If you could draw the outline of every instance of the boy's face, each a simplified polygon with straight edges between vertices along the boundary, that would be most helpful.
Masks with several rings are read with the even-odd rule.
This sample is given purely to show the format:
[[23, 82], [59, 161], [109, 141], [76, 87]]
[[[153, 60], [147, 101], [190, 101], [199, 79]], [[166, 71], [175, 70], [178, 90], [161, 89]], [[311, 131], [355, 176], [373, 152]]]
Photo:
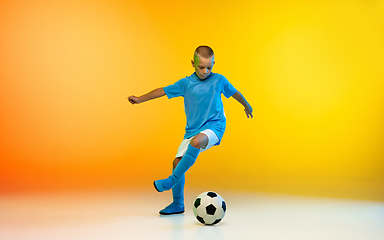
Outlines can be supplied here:
[[196, 57], [195, 55], [194, 60], [190, 61], [192, 62], [192, 65], [195, 69], [196, 75], [202, 80], [203, 80], [208, 77], [212, 70], [214, 63], [214, 56], [210, 58], [209, 59], [197, 56]]

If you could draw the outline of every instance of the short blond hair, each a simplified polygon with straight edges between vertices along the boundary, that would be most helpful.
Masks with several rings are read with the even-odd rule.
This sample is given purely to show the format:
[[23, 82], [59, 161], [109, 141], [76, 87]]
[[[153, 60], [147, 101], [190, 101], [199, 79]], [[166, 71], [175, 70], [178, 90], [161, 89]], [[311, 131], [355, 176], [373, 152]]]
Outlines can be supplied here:
[[194, 57], [198, 56], [201, 57], [209, 59], [210, 58], [214, 56], [214, 52], [213, 52], [212, 48], [208, 47], [210, 46], [203, 46], [205, 45], [197, 47], [194, 53]]

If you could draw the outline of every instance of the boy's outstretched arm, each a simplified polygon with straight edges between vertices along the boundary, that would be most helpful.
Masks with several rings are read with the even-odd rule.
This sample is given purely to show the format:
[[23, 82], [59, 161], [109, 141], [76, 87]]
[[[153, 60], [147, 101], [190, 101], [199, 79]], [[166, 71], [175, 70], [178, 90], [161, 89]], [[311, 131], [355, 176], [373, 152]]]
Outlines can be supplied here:
[[246, 113], [247, 117], [251, 116], [252, 119], [253, 117], [252, 112], [253, 110], [251, 106], [250, 105], [239, 91], [238, 91], [233, 95], [231, 96], [244, 106], [245, 109], [244, 110]]
[[150, 92], [139, 97], [134, 96], [130, 96], [128, 97], [128, 101], [133, 104], [137, 104], [153, 99], [164, 96], [165, 94], [164, 89], [162, 88], [158, 88]]

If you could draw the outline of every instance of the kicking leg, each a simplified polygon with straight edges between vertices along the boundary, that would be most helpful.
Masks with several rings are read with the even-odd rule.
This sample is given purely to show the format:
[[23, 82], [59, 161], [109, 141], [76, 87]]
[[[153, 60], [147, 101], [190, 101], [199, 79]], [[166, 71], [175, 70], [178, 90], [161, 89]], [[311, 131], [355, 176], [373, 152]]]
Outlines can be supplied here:
[[200, 151], [200, 148], [203, 148], [207, 146], [209, 139], [204, 133], [200, 133], [194, 137], [191, 141], [185, 154], [179, 162], [174, 170], [172, 175], [165, 179], [158, 180], [153, 183], [157, 191], [161, 192], [164, 191], [169, 190], [175, 186], [181, 179], [184, 175], [187, 170], [193, 165]]

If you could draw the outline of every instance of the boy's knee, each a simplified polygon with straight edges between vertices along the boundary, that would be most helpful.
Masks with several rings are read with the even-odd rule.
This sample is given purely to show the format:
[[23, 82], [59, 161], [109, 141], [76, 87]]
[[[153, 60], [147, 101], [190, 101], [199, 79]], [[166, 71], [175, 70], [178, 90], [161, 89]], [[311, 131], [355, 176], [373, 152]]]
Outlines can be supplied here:
[[192, 146], [198, 149], [205, 148], [208, 144], [208, 142], [209, 140], [207, 135], [203, 133], [201, 133], [192, 138], [191, 142], [190, 143]]
[[201, 143], [199, 139], [195, 137], [190, 141], [190, 143], [191, 145], [196, 148], [199, 149], [201, 148]]

